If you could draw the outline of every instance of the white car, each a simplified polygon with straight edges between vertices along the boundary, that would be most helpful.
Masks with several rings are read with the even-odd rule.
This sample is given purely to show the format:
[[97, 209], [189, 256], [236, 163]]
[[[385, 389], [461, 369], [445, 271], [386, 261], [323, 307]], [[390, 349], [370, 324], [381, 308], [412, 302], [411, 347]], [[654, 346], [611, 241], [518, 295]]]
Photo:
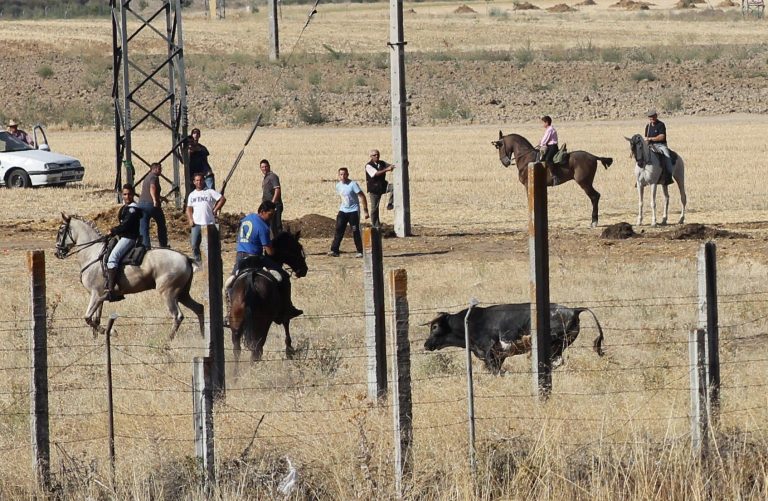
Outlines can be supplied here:
[[84, 176], [84, 168], [78, 159], [57, 153], [51, 152], [46, 143], [38, 143], [37, 149], [14, 137], [7, 132], [0, 130], [0, 185], [4, 185], [10, 188], [18, 188], [34, 186], [58, 186], [70, 182], [80, 182]]

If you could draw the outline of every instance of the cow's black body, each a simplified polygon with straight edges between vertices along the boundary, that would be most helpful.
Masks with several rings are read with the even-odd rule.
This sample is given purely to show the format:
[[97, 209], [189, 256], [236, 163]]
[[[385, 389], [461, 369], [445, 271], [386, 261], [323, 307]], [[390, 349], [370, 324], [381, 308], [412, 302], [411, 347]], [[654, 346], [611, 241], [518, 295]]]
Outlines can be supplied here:
[[[528, 352], [531, 348], [530, 333], [530, 303], [518, 304], [504, 304], [487, 307], [475, 307], [469, 316], [470, 350], [494, 373], [499, 373], [506, 357]], [[570, 308], [556, 304], [550, 304], [551, 360], [554, 367], [560, 365], [564, 349], [575, 341], [580, 331], [579, 313], [587, 310], [595, 320], [599, 333], [593, 344], [595, 351], [602, 357], [603, 332], [597, 318], [589, 308]], [[430, 334], [425, 343], [425, 349], [432, 351], [448, 347], [465, 347], [465, 336], [464, 321], [468, 310], [465, 309], [455, 314], [441, 313], [430, 322]]]

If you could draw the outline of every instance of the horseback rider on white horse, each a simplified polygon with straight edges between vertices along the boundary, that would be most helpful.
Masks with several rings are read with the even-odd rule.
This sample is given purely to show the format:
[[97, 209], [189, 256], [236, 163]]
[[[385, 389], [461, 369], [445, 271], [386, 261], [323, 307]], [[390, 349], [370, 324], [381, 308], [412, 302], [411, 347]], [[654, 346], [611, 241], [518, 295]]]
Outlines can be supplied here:
[[649, 120], [645, 128], [644, 138], [648, 143], [651, 150], [660, 156], [664, 169], [664, 173], [661, 184], [667, 185], [672, 183], [673, 175], [673, 165], [670, 151], [667, 145], [667, 137], [665, 124], [659, 120], [655, 109], [651, 109], [646, 114]]
[[124, 204], [120, 209], [118, 214], [119, 224], [111, 229], [109, 233], [110, 237], [116, 236], [120, 238], [111, 251], [108, 258], [106, 279], [102, 299], [112, 302], [121, 300], [125, 297], [115, 289], [121, 260], [129, 251], [135, 247], [137, 241], [140, 237], [140, 226], [142, 211], [135, 202], [135, 189], [130, 183], [122, 186], [122, 195]]

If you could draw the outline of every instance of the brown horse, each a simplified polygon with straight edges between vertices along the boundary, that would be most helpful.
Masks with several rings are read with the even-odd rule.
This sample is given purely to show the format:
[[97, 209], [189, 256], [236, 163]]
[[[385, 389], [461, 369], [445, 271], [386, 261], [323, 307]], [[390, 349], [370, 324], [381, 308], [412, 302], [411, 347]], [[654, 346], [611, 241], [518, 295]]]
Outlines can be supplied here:
[[[593, 182], [597, 169], [597, 160], [601, 162], [606, 169], [612, 164], [613, 159], [608, 157], [598, 157], [586, 151], [575, 151], [569, 153], [567, 166], [561, 166], [557, 177], [560, 184], [573, 180], [582, 188], [592, 202], [592, 212], [591, 227], [596, 227], [598, 222], [598, 206], [600, 195], [593, 186]], [[499, 140], [491, 142], [498, 150], [501, 163], [506, 167], [515, 164], [518, 169], [519, 181], [527, 187], [527, 180], [528, 164], [536, 161], [537, 151], [528, 140], [518, 134], [509, 134], [505, 135], [499, 130]], [[548, 171], [547, 180], [547, 186], [553, 186], [552, 173]]]
[[[285, 351], [287, 358], [292, 358], [293, 352], [290, 330], [290, 320], [281, 320], [283, 310], [286, 306], [283, 296], [278, 290], [282, 286], [272, 274], [262, 269], [245, 269], [234, 281], [230, 292], [231, 306], [229, 325], [232, 332], [232, 338], [236, 363], [239, 362], [241, 351], [241, 340], [245, 342], [246, 347], [251, 350], [251, 360], [255, 362], [261, 359], [264, 345], [270, 326], [274, 323], [282, 323], [285, 334]], [[293, 234], [287, 231], [281, 231], [272, 242], [275, 254], [271, 257], [281, 265], [286, 265], [299, 277], [306, 276], [308, 269], [303, 248], [299, 241], [300, 233]], [[288, 280], [288, 274], [284, 272], [282, 280]]]

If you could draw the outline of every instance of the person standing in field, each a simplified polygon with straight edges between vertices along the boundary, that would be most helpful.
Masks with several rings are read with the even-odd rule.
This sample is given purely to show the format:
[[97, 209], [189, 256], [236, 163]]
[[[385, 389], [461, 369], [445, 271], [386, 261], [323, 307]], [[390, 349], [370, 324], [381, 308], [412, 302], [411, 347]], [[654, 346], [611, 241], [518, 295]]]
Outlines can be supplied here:
[[202, 238], [202, 227], [208, 225], [215, 224], [215, 218], [220, 212], [226, 201], [225, 197], [213, 189], [205, 187], [205, 177], [203, 173], [196, 173], [193, 178], [195, 190], [188, 195], [186, 214], [191, 229], [190, 240], [193, 253], [193, 259], [199, 263], [201, 259], [200, 246]]
[[268, 201], [273, 203], [275, 207], [275, 211], [270, 223], [270, 227], [273, 237], [277, 235], [282, 229], [282, 217], [283, 211], [282, 192], [279, 178], [271, 169], [271, 165], [267, 159], [260, 160], [260, 169], [263, 175], [262, 186], [263, 193], [262, 196], [262, 202]]
[[387, 172], [391, 172], [395, 168], [395, 164], [390, 164], [380, 159], [380, 153], [378, 149], [374, 149], [369, 152], [370, 160], [365, 166], [366, 182], [367, 190], [370, 200], [370, 214], [372, 227], [380, 228], [379, 207], [380, 201], [383, 195], [389, 194], [387, 206], [387, 210], [393, 210], [393, 185], [387, 181], [385, 177]]
[[340, 253], [340, 245], [348, 224], [352, 230], [354, 242], [357, 252], [355, 257], [361, 258], [363, 250], [360, 228], [360, 217], [359, 210], [362, 205], [366, 220], [369, 218], [369, 214], [367, 200], [358, 183], [349, 179], [349, 170], [345, 167], [338, 169], [338, 177], [339, 181], [336, 185], [336, 190], [341, 199], [341, 203], [336, 217], [335, 234], [328, 256], [338, 257]]
[[[199, 173], [203, 174], [205, 186], [209, 189], [215, 189], [215, 177], [208, 160], [209, 152], [207, 148], [199, 142], [201, 132], [199, 128], [193, 128], [190, 135], [186, 140], [186, 144], [189, 160], [189, 172], [191, 180], [194, 181], [194, 176]], [[179, 157], [183, 160], [183, 155]]]
[[18, 124], [15, 120], [10, 120], [7, 127], [7, 132], [12, 136], [31, 146], [34, 146], [33, 141], [29, 134], [24, 131], [18, 128]]
[[142, 216], [140, 230], [143, 244], [146, 249], [150, 250], [151, 244], [149, 231], [150, 223], [150, 219], [154, 219], [157, 226], [158, 239], [160, 247], [168, 247], [167, 227], [165, 217], [162, 209], [161, 204], [164, 199], [161, 195], [161, 189], [159, 179], [162, 172], [162, 165], [156, 162], [150, 165], [150, 172], [144, 179], [138, 205], [142, 212]]

